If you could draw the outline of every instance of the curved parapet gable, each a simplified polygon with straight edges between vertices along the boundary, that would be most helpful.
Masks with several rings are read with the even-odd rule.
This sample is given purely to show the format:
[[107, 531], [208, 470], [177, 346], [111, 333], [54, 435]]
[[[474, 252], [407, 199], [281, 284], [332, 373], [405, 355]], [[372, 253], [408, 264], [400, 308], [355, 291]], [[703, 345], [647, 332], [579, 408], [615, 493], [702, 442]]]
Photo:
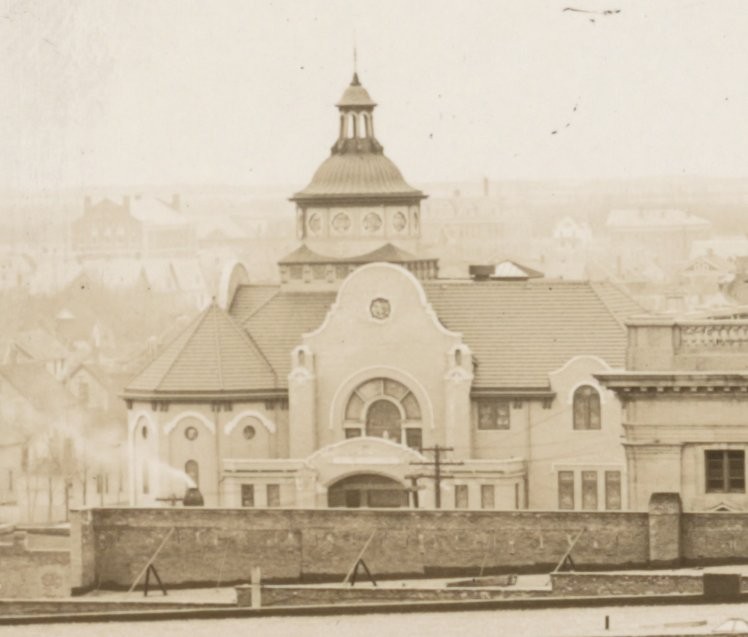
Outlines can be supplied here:
[[227, 264], [224, 268], [221, 274], [218, 289], [217, 301], [219, 306], [223, 309], [228, 310], [232, 303], [236, 292], [240, 286], [250, 284], [250, 278], [246, 265], [238, 261], [234, 261]]
[[421, 313], [427, 317], [435, 330], [445, 336], [461, 340], [461, 334], [448, 329], [442, 324], [428, 300], [424, 288], [416, 277], [401, 265], [379, 262], [360, 266], [346, 278], [341, 285], [336, 298], [322, 324], [316, 329], [303, 335], [305, 340], [314, 338], [327, 329], [334, 315], [347, 306], [350, 307], [349, 300], [356, 304], [355, 297], [360, 295], [359, 291], [363, 288], [368, 290], [369, 303], [360, 304], [358, 315], [382, 324], [392, 318], [397, 318], [398, 311], [402, 317], [401, 308], [391, 302], [390, 298], [396, 284], [401, 297], [412, 291], [412, 306], [419, 306]]

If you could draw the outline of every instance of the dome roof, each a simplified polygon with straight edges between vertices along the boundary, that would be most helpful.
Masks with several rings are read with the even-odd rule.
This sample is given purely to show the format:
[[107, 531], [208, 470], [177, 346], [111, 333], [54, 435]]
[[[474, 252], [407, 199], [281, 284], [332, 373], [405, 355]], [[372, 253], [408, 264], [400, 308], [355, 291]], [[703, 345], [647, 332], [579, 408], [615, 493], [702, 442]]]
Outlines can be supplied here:
[[368, 107], [372, 108], [377, 105], [372, 99], [365, 88], [361, 85], [357, 73], [354, 73], [351, 83], [346, 89], [336, 105], [338, 107]]
[[294, 195], [293, 200], [311, 198], [378, 195], [379, 196], [401, 196], [423, 198], [423, 193], [407, 184], [397, 166], [381, 153], [364, 152], [366, 153], [351, 153], [333, 154], [320, 165], [308, 186]]

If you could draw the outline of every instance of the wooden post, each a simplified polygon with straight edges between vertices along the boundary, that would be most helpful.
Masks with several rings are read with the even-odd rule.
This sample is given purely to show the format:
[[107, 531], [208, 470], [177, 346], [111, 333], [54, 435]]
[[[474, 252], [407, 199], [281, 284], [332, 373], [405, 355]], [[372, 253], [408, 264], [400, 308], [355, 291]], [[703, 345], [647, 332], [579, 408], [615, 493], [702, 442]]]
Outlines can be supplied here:
[[153, 562], [175, 530], [175, 527], [172, 527], [168, 532], [157, 549], [140, 572], [133, 582], [128, 592], [132, 592], [135, 588], [140, 580], [147, 571]]
[[376, 529], [372, 531], [372, 532], [358, 555], [351, 568], [346, 575], [342, 583], [344, 584], [348, 582], [351, 577], [354, 573], [365, 552], [373, 538], [376, 532]]
[[261, 608], [262, 603], [261, 600], [261, 567], [252, 567], [251, 572], [251, 608]]

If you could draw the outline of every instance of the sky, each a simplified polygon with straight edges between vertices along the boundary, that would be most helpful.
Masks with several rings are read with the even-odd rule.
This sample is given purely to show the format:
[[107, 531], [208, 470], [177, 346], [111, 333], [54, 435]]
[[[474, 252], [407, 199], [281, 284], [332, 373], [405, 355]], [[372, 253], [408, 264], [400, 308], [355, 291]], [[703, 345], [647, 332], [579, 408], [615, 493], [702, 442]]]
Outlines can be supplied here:
[[360, 79], [379, 106], [375, 112], [377, 138], [411, 183], [489, 179], [577, 179], [691, 175], [723, 177], [748, 177], [748, 7], [743, 0], [565, 0], [561, 2], [529, 0], [313, 0], [276, 2], [253, 0], [0, 0], [0, 189], [45, 190], [131, 184], [256, 186], [285, 184], [303, 187], [328, 153], [338, 131], [334, 104], [351, 79], [355, 41]]

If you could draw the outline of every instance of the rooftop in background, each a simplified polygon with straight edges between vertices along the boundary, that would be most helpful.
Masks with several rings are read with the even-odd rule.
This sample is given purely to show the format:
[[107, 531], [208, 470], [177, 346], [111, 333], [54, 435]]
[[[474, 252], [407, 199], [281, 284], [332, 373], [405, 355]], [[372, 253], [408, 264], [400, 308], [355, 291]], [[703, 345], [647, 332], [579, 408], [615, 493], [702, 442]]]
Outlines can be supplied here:
[[711, 226], [710, 222], [685, 211], [677, 209], [617, 209], [610, 212], [607, 221], [608, 228], [625, 230], [632, 229], [648, 229], [669, 230], [675, 228], [688, 228], [708, 230]]

